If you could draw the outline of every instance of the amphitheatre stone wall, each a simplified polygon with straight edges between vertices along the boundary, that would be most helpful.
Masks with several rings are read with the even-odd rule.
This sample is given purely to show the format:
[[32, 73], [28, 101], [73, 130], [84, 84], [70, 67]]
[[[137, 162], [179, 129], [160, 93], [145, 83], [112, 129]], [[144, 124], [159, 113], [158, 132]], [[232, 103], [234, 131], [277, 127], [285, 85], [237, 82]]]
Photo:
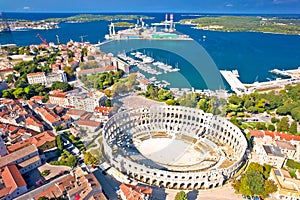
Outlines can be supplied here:
[[[212, 115], [201, 110], [177, 106], [156, 106], [154, 107], [145, 107], [137, 108], [121, 112], [113, 116], [106, 124], [103, 131], [104, 137], [103, 143], [104, 155], [109, 163], [132, 179], [152, 185], [169, 188], [180, 189], [197, 189], [217, 187], [223, 185], [226, 180], [232, 177], [243, 164], [247, 146], [247, 142], [242, 132], [234, 125], [224, 118]], [[206, 156], [203, 161], [194, 166], [189, 166], [188, 163], [184, 166], [174, 166], [159, 163], [145, 157], [142, 153], [138, 151], [135, 145], [139, 142], [159, 137], [164, 138], [183, 140], [189, 143], [189, 149], [196, 149], [195, 151]], [[205, 153], [209, 150], [211, 154], [207, 155]], [[215, 148], [216, 152], [210, 150]]]

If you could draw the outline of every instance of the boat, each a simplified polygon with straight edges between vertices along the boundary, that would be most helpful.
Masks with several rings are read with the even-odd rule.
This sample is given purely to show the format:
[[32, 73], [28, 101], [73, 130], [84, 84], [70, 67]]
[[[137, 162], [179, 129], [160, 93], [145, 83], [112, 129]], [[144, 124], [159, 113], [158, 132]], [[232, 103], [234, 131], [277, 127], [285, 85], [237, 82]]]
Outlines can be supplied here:
[[144, 57], [143, 59], [143, 63], [148, 64], [153, 62], [155, 60], [153, 58], [149, 57]]

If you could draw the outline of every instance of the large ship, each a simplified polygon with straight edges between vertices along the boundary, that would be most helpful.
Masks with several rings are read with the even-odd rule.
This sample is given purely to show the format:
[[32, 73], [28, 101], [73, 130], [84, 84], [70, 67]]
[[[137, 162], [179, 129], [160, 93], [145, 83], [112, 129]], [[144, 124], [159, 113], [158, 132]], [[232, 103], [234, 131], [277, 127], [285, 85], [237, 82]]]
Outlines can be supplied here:
[[137, 22], [137, 23], [134, 28], [124, 29], [126, 30], [121, 30], [117, 32], [115, 31], [115, 27], [113, 23], [112, 22], [109, 26], [109, 34], [105, 35], [106, 40], [130, 40], [134, 39], [161, 40], [193, 40], [187, 35], [181, 34], [177, 32], [176, 33], [175, 24], [173, 20], [173, 14], [170, 14], [170, 20], [168, 20], [168, 16], [166, 13], [166, 20], [160, 23], [152, 23], [150, 28], [145, 23], [141, 17]]

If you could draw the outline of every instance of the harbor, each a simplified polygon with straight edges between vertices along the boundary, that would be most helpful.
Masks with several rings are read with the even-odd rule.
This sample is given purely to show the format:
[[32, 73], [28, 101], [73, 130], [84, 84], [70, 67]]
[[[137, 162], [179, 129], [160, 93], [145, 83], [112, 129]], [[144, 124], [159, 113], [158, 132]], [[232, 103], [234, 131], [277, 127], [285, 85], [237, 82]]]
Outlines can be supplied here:
[[244, 84], [238, 79], [239, 75], [237, 70], [228, 71], [226, 70], [220, 70], [220, 72], [224, 78], [230, 86], [232, 91], [239, 95], [245, 94], [249, 94], [255, 91], [265, 91], [277, 89], [281, 89], [288, 85], [294, 85], [300, 83], [300, 67], [296, 68], [298, 69], [287, 70], [283, 71], [278, 69], [270, 70], [270, 74], [271, 72], [277, 76], [282, 77], [284, 78], [276, 78], [275, 80], [271, 80], [262, 82], [255, 82], [251, 84]]

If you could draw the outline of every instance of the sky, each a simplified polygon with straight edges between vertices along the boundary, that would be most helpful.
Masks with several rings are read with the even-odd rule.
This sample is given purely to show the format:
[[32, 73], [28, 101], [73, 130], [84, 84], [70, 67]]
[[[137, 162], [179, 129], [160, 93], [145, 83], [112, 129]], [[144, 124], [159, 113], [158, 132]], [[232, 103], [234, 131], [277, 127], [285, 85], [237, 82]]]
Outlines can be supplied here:
[[183, 12], [206, 13], [264, 13], [268, 14], [277, 13], [300, 14], [300, 0], [0, 0], [0, 12]]

